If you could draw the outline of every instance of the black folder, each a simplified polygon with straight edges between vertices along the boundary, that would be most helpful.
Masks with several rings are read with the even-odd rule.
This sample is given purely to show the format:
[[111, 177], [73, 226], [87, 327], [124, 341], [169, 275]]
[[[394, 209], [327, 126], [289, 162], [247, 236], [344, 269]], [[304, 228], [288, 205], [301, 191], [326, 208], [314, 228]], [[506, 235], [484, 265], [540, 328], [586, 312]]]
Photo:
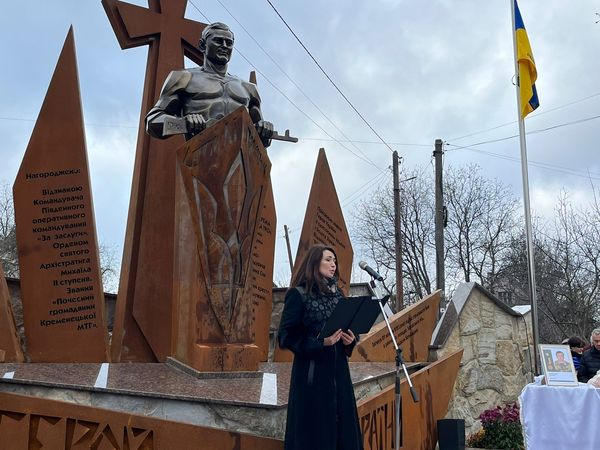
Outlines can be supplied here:
[[[370, 296], [357, 296], [339, 300], [334, 310], [328, 320], [319, 334], [318, 338], [325, 338], [331, 335], [340, 328], [344, 331], [350, 329], [356, 336], [366, 333], [370, 330], [381, 311], [379, 304], [379, 300], [374, 299]], [[389, 297], [388, 295], [380, 301], [385, 305]]]

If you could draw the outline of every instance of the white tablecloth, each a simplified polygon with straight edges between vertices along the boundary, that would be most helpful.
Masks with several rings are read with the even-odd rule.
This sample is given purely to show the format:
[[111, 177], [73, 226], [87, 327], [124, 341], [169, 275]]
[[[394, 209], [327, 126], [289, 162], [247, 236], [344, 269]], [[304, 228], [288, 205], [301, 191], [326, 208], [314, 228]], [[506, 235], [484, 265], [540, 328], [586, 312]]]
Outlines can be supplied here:
[[540, 385], [539, 381], [525, 386], [519, 397], [521, 408], [521, 421], [523, 425], [526, 448], [530, 450], [600, 450], [600, 389], [593, 388], [589, 385], [580, 383], [578, 387], [563, 387]]

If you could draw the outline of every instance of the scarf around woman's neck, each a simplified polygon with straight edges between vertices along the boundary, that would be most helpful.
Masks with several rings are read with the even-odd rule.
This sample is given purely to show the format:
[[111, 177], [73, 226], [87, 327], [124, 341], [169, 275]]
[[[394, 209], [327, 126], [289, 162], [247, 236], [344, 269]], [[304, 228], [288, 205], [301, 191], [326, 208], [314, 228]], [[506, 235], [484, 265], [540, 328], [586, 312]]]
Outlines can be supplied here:
[[331, 293], [336, 293], [338, 289], [337, 290], [337, 285], [338, 277], [334, 276], [330, 278], [328, 277], [323, 277], [326, 286]]

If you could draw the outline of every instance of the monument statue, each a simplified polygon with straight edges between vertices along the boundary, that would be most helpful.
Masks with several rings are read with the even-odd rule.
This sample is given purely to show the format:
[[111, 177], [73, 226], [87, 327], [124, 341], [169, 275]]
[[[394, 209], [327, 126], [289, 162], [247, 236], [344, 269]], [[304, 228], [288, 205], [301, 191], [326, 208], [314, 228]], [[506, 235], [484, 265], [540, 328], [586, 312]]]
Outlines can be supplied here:
[[177, 152], [177, 173], [175, 201], [174, 303], [173, 356], [178, 360], [199, 370], [255, 370], [258, 360], [266, 357], [268, 324], [261, 316], [270, 310], [270, 279], [263, 289], [263, 278], [271, 273], [274, 244], [264, 248], [266, 233], [274, 220], [274, 206], [270, 197], [270, 163], [265, 148], [275, 139], [296, 142], [287, 132], [282, 136], [275, 132], [271, 123], [262, 119], [260, 97], [255, 84], [226, 73], [233, 49], [234, 35], [227, 25], [218, 22], [204, 27], [198, 47], [203, 56], [202, 66], [192, 69], [172, 70], [167, 77], [157, 102], [146, 116], [146, 131], [153, 137], [165, 139], [172, 135], [185, 134], [187, 142]]
[[273, 126], [270, 122], [263, 120], [261, 109], [261, 101], [255, 84], [244, 81], [226, 71], [233, 51], [234, 35], [226, 24], [215, 22], [204, 28], [199, 44], [199, 50], [204, 56], [203, 66], [197, 68], [172, 71], [167, 78], [162, 89], [159, 100], [146, 116], [146, 129], [151, 136], [163, 139], [171, 135], [184, 133], [188, 140], [241, 106], [246, 107], [264, 146], [269, 147], [273, 134]]

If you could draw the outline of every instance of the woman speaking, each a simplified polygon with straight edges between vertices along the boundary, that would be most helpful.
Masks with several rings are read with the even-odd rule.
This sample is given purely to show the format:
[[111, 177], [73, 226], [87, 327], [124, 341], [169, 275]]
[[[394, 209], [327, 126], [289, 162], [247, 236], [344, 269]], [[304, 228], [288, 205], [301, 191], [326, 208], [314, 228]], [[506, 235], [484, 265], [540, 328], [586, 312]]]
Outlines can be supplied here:
[[279, 347], [291, 350], [294, 354], [289, 395], [285, 441], [285, 450], [362, 450], [363, 446], [353, 388], [349, 371], [348, 360], [357, 340], [351, 330], [338, 330], [328, 337], [318, 338], [319, 333], [335, 308], [338, 301], [344, 301], [344, 297], [337, 287], [338, 274], [337, 259], [333, 248], [322, 245], [315, 245], [309, 249], [287, 293], [278, 334]]

